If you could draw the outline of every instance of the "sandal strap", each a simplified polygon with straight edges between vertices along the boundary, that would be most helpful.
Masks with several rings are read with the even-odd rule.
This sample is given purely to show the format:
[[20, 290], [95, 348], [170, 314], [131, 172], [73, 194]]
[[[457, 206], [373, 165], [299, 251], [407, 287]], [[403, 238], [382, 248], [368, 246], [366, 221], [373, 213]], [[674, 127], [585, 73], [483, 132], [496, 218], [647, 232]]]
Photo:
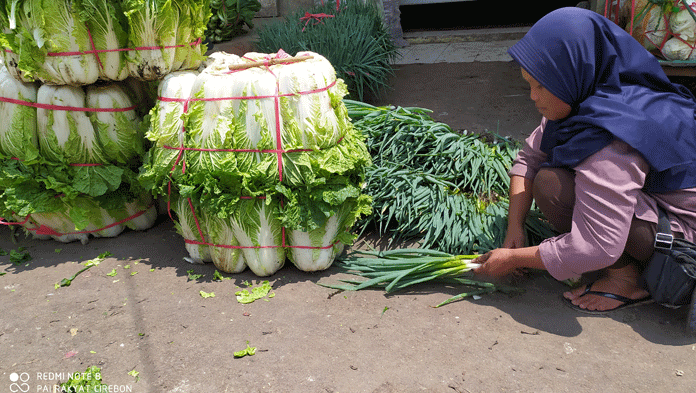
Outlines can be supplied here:
[[616, 300], [626, 304], [628, 304], [644, 300], [645, 299], [633, 299], [612, 293], [607, 292], [597, 291], [591, 290], [591, 288], [595, 282], [594, 281], [587, 284], [584, 291], [581, 296], [590, 295], [595, 295], [604, 297]]
[[593, 295], [601, 296], [619, 301], [623, 302], [624, 303], [631, 303], [636, 301], [645, 300], [643, 299], [633, 299], [612, 293], [607, 292], [595, 291], [591, 290], [589, 291], [585, 291], [583, 295], [583, 296], [588, 294]]

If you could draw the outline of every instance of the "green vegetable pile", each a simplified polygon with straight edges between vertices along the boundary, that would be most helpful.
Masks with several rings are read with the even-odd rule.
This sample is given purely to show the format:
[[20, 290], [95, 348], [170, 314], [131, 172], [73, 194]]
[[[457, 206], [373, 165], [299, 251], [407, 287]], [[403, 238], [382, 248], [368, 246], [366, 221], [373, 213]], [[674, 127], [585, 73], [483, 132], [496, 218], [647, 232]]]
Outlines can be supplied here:
[[207, 36], [213, 43], [227, 41], [246, 33], [246, 28], [250, 29], [254, 27], [253, 20], [256, 14], [262, 7], [261, 3], [257, 0], [211, 0], [210, 5], [212, 14], [207, 25]]
[[0, 215], [6, 222], [21, 226], [37, 238], [87, 242], [89, 236], [114, 237], [127, 228], [142, 230], [152, 226], [157, 215], [153, 199], [136, 178], [149, 144], [144, 135], [148, 125], [145, 120], [154, 103], [153, 96], [157, 80], [177, 70], [197, 68], [205, 58], [205, 46], [201, 44], [210, 14], [209, 0], [125, 0], [115, 1], [93, 0], [1, 0], [0, 5], [0, 44], [4, 63], [0, 68], [0, 112], [5, 120], [0, 126]]
[[376, 97], [381, 95], [385, 89], [389, 87], [389, 78], [393, 76], [393, 70], [391, 65], [398, 55], [397, 51], [383, 22], [382, 13], [376, 6], [374, 2], [368, 1], [349, 0], [341, 1], [338, 10], [335, 2], [327, 2], [308, 11], [299, 11], [288, 16], [282, 21], [266, 25], [259, 29], [257, 47], [262, 52], [272, 53], [282, 49], [289, 53], [304, 51], [316, 52], [326, 57], [336, 70], [337, 76], [345, 81], [352, 98], [362, 101], [366, 98], [368, 93]]
[[[365, 192], [373, 198], [373, 214], [358, 222], [361, 232], [373, 231], [390, 239], [390, 244], [399, 241], [417, 241], [420, 247], [455, 254], [482, 253], [500, 246], [506, 234], [509, 178], [507, 172], [518, 148], [514, 142], [503, 138], [486, 139], [481, 135], [454, 132], [448, 125], [434, 121], [425, 108], [375, 107], [361, 102], [345, 100], [353, 125], [365, 134], [368, 148], [373, 159], [373, 165], [367, 169]], [[532, 244], [554, 235], [549, 225], [538, 212], [532, 211], [527, 220], [527, 240]]]

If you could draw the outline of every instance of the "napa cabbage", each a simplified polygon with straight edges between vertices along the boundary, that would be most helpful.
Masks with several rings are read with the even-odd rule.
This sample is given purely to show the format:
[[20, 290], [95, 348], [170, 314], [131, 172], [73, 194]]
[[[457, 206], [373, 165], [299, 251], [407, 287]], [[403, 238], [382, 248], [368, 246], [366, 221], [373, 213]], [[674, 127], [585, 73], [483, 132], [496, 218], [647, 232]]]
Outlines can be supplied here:
[[203, 263], [212, 261], [210, 248], [206, 242], [208, 238], [205, 224], [201, 221], [202, 217], [199, 205], [195, 199], [183, 197], [178, 197], [174, 195], [168, 195], [172, 209], [176, 216], [175, 225], [175, 230], [185, 239], [185, 247], [191, 260], [195, 263]]
[[[205, 36], [208, 21], [212, 15], [212, 13], [209, 0], [181, 0], [175, 1], [175, 5], [179, 12], [179, 27], [177, 33], [177, 42], [179, 47], [176, 48], [173, 69], [178, 70], [197, 69], [206, 58], [205, 53], [207, 49], [206, 45], [202, 44], [202, 40]], [[201, 21], [206, 21], [206, 24], [202, 24]]]
[[[142, 153], [145, 149], [144, 128], [143, 119], [135, 114], [134, 104], [124, 91], [122, 85], [115, 82], [111, 85], [82, 87], [72, 86], [41, 85], [37, 94], [37, 103], [48, 105], [37, 109], [37, 131], [41, 158], [53, 163], [68, 165], [70, 171], [74, 173], [75, 187], [78, 191], [89, 195], [96, 196], [115, 190], [120, 186], [126, 168], [135, 169], [140, 165]], [[117, 108], [124, 111], [87, 112], [79, 109], [88, 107], [107, 110]]]
[[[143, 192], [132, 193], [126, 185], [115, 192], [96, 197], [83, 194], [70, 195], [46, 188], [45, 182], [26, 176], [19, 182], [20, 177], [15, 176], [15, 185], [3, 190], [0, 199], [5, 210], [3, 217], [12, 217], [15, 222], [20, 222], [28, 232], [39, 238], [51, 238], [63, 242], [70, 242], [78, 240], [86, 244], [90, 236], [99, 237], [115, 237], [127, 228], [135, 230], [144, 230], [153, 226], [157, 218], [157, 211], [152, 199], [149, 195]], [[7, 165], [3, 165], [0, 170], [7, 171]]]
[[85, 23], [91, 35], [94, 48], [104, 51], [90, 56], [98, 56], [99, 78], [103, 80], [119, 81], [129, 77], [129, 70], [125, 52], [118, 49], [128, 47], [128, 26], [119, 1], [87, 0], [72, 0], [72, 7], [79, 16], [81, 22]]
[[152, 147], [146, 152], [140, 172], [139, 180], [145, 188], [149, 190], [155, 195], [165, 195], [169, 184], [170, 176], [178, 175], [181, 171], [174, 170], [180, 160], [180, 150], [171, 149], [183, 146], [185, 137], [184, 122], [187, 111], [186, 98], [190, 97], [193, 85], [198, 73], [193, 71], [178, 71], [169, 74], [162, 79], [158, 86], [158, 97], [173, 99], [171, 101], [160, 99], [151, 110], [149, 126], [146, 132], [145, 137], [152, 142]]
[[[129, 48], [135, 49], [128, 51], [130, 75], [145, 80], [159, 79], [173, 71], [177, 40], [177, 32], [179, 28], [179, 14], [173, 0], [122, 0], [123, 11], [128, 20], [129, 32]], [[145, 50], [137, 50], [137, 48], [149, 48]]]
[[217, 269], [227, 273], [239, 273], [245, 270], [247, 266], [244, 254], [237, 239], [235, 232], [229, 219], [220, 217], [207, 209], [201, 209], [209, 238], [211, 243], [216, 246], [209, 247], [210, 251], [211, 259]]
[[4, 101], [0, 102], [0, 141], [0, 154], [6, 157], [22, 160], [35, 160], [39, 157], [37, 130], [37, 109], [30, 105], [37, 102], [38, 84], [29, 82], [22, 82], [11, 75], [5, 66], [0, 65], [0, 90], [3, 98], [20, 101], [26, 104]]
[[[363, 137], [352, 125], [342, 100], [347, 93], [344, 82], [336, 77], [333, 68], [321, 55], [309, 52], [297, 53], [313, 57], [300, 63], [274, 65], [230, 71], [230, 67], [283, 54], [247, 53], [244, 58], [220, 51], [210, 55], [198, 71], [164, 77], [159, 95], [166, 98], [153, 107], [147, 138], [153, 143], [139, 174], [140, 183], [157, 198], [181, 194], [193, 200], [195, 216], [190, 215], [190, 207], [177, 221], [177, 226], [186, 239], [199, 238], [203, 227], [210, 257], [196, 258], [200, 250], [188, 250], [194, 261], [212, 260], [221, 271], [240, 272], [247, 266], [258, 276], [267, 276], [282, 268], [287, 257], [300, 269], [310, 271], [326, 269], [346, 244], [351, 244], [355, 236], [349, 232], [357, 217], [370, 212], [371, 199], [362, 193], [365, 169], [371, 162]], [[162, 149], [165, 142], [170, 146], [182, 146], [186, 150]]]
[[[99, 76], [98, 63], [94, 55], [68, 54], [93, 50], [88, 28], [72, 7], [72, 0], [12, 0], [13, 7], [9, 16], [10, 28], [18, 30], [15, 35], [20, 41], [18, 48], [19, 61], [18, 68], [23, 72], [45, 83], [77, 85], [90, 84], [96, 82]], [[48, 54], [65, 54], [60, 56], [53, 56]]]

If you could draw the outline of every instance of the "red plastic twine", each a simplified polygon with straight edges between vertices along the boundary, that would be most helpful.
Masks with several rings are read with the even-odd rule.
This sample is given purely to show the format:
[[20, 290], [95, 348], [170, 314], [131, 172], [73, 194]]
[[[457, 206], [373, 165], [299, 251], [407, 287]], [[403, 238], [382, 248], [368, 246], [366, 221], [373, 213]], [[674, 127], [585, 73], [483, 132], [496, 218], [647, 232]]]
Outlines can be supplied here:
[[300, 20], [305, 22], [305, 24], [302, 30], [304, 32], [307, 25], [311, 20], [314, 20], [314, 25], [321, 23], [323, 23], [323, 18], [334, 17], [334, 15], [326, 14], [325, 13], [311, 14], [308, 12], [306, 12], [304, 17], [301, 17]]
[[[306, 27], [310, 20], [314, 20], [313, 26], [320, 23], [323, 23], [323, 18], [329, 17], [333, 19], [334, 15], [323, 13], [311, 14], [313, 13], [306, 12], [304, 16], [299, 19], [305, 22], [302, 32], [304, 32]], [[336, 12], [340, 12], [340, 0], [336, 0]], [[321, 0], [321, 5], [324, 5], [323, 0]]]
[[[187, 113], [190, 101], [210, 101], [243, 100], [274, 99], [276, 143], [276, 149], [212, 149], [190, 148], [183, 145], [176, 147], [164, 145], [164, 149], [180, 150], [171, 171], [174, 171], [180, 162], [182, 166], [182, 173], [185, 173], [185, 166], [184, 152], [189, 151], [262, 153], [276, 154], [278, 163], [279, 178], [282, 182], [283, 153], [314, 151], [310, 149], [297, 149], [285, 150], [282, 146], [280, 114], [280, 97], [314, 94], [327, 91], [335, 85], [337, 81], [333, 81], [325, 87], [306, 91], [280, 94], [279, 81], [277, 77], [270, 68], [270, 56], [266, 56], [264, 68], [276, 78], [275, 95], [227, 97], [205, 98], [181, 98], [161, 97], [157, 99], [163, 102], [179, 102], [184, 104], [183, 112]], [[339, 243], [336, 242], [328, 246], [322, 247], [298, 246], [288, 246], [285, 242], [285, 227], [282, 228], [282, 238], [281, 245], [263, 246], [255, 246], [251, 247], [219, 244], [213, 244], [205, 241], [205, 237], [194, 210], [192, 202], [188, 197], [189, 207], [194, 218], [198, 233], [202, 241], [184, 239], [185, 243], [233, 249], [245, 249], [276, 248], [283, 247], [309, 249], [328, 249]], [[288, 54], [281, 50], [273, 58], [288, 58]], [[170, 198], [168, 198], [167, 205], [168, 214], [172, 220]], [[171, 197], [171, 180], [168, 184], [168, 193]], [[182, 133], [185, 133], [185, 126], [182, 124]], [[239, 72], [243, 70], [234, 70], [227, 73]], [[251, 199], [254, 197], [240, 197], [244, 199]], [[266, 197], [257, 197], [261, 199]]]
[[93, 112], [124, 112], [136, 109], [138, 106], [134, 106], [123, 108], [97, 108], [75, 107], [56, 105], [45, 104], [37, 103], [15, 99], [4, 97], [0, 97], [0, 102], [5, 102], [20, 105], [32, 107], [40, 109], [55, 110], [70, 111]]

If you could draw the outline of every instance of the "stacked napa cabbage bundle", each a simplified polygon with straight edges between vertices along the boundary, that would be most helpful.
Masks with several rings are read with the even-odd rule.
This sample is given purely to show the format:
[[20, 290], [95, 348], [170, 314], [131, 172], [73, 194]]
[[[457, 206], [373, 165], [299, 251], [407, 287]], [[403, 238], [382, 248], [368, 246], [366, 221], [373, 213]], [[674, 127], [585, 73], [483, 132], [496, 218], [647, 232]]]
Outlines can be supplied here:
[[152, 197], [144, 191], [137, 180], [137, 172], [146, 148], [144, 114], [134, 104], [146, 101], [147, 89], [133, 80], [81, 87], [41, 84], [37, 82], [23, 82], [14, 78], [5, 66], [0, 66], [0, 203], [0, 215], [4, 222], [22, 226], [38, 238], [51, 238], [64, 242], [79, 240], [86, 243], [90, 235], [97, 237], [115, 237], [126, 228], [143, 230], [152, 226], [157, 216]]
[[669, 61], [696, 61], [696, 15], [694, 11], [696, 7], [696, 0], [636, 0], [621, 2], [620, 15], [625, 25], [625, 30], [631, 33], [645, 48]]
[[203, 60], [206, 48], [199, 40], [203, 38], [211, 14], [209, 0], [0, 0], [0, 44], [4, 50], [4, 61], [9, 71], [16, 77], [24, 81], [40, 81], [44, 83], [63, 85], [89, 85], [99, 80], [120, 81], [129, 76], [145, 80], [156, 80], [173, 71], [184, 69], [197, 69]]
[[349, 230], [359, 216], [371, 212], [371, 198], [361, 192], [365, 170], [371, 160], [362, 136], [352, 125], [342, 100], [348, 92], [328, 61], [317, 53], [301, 52], [295, 55], [312, 57], [300, 62], [246, 68], [231, 72], [230, 67], [276, 57], [282, 54], [247, 53], [244, 58], [218, 51], [210, 56], [200, 71], [179, 71], [166, 76], [159, 85], [159, 100], [151, 112], [151, 122], [147, 137], [152, 143], [141, 171], [140, 180], [156, 196], [167, 200], [179, 232], [184, 238], [190, 258], [196, 262], [213, 262], [218, 269], [231, 273], [242, 272], [247, 266], [258, 276], [268, 276], [280, 269], [287, 258], [302, 271], [316, 271], [328, 268], [346, 244], [351, 244], [355, 237]]

